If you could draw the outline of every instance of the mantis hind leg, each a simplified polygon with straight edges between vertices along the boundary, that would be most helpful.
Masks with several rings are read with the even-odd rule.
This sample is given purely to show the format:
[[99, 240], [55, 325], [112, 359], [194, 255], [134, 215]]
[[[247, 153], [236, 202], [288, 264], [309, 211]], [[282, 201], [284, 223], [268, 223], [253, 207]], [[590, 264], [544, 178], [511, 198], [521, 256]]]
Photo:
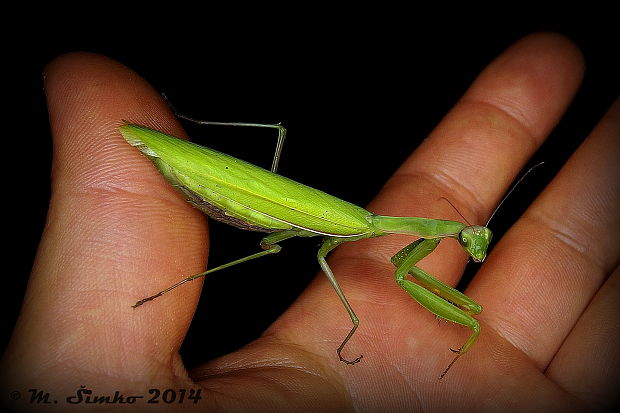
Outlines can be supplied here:
[[274, 124], [249, 123], [237, 122], [215, 122], [198, 120], [182, 114], [175, 112], [175, 115], [181, 118], [195, 123], [201, 125], [231, 126], [254, 127], [278, 129], [278, 136], [271, 168], [271, 172], [277, 173], [278, 166], [283, 146], [287, 131], [280, 123]]
[[292, 237], [306, 235], [304, 231], [286, 230], [273, 233], [262, 239], [260, 244], [263, 251], [253, 254], [219, 266], [194, 275], [188, 277], [153, 295], [142, 299], [136, 302], [132, 307], [135, 308], [149, 301], [151, 301], [176, 288], [185, 283], [229, 267], [267, 255], [278, 253], [282, 249], [276, 243]]
[[278, 130], [278, 137], [274, 155], [270, 172], [277, 173], [280, 157], [287, 131], [280, 123], [274, 124], [251, 123], [237, 122], [218, 122], [199, 120], [180, 113], [172, 104], [165, 94], [161, 94], [170, 108], [174, 113], [178, 117], [200, 125], [234, 126], [254, 127], [271, 128]]
[[[431, 276], [416, 265], [420, 260], [432, 252], [439, 243], [440, 239], [420, 239], [409, 245], [392, 257], [392, 261], [397, 267], [395, 275], [397, 284], [403, 289], [422, 306], [440, 318], [465, 326], [472, 330], [471, 336], [462, 347], [456, 350], [450, 349], [456, 356], [441, 375], [440, 379], [444, 377], [455, 361], [471, 347], [478, 337], [480, 330], [479, 322], [473, 318], [471, 314], [477, 314], [482, 311], [482, 307], [465, 295]], [[407, 274], [411, 274], [419, 283], [418, 284], [406, 279]]]

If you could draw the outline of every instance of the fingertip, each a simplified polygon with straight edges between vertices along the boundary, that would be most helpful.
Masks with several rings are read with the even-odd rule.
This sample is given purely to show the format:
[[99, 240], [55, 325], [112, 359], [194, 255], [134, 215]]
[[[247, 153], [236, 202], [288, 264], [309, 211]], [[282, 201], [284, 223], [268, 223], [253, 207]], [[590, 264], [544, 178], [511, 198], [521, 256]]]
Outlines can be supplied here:
[[108, 64], [121, 64], [114, 60], [105, 56], [95, 53], [80, 51], [72, 51], [56, 56], [46, 64], [42, 72], [45, 79], [54, 79], [57, 74], [62, 73], [70, 73], [76, 66], [84, 69], [88, 69], [88, 66], [94, 67], [101, 63]]
[[552, 32], [539, 32], [527, 36], [516, 42], [483, 71], [476, 81], [463, 97], [463, 101], [470, 101], [487, 104], [495, 107], [517, 120], [530, 134], [536, 140], [542, 140], [558, 122], [566, 108], [566, 102], [570, 102], [580, 86], [584, 73], [584, 58], [577, 45], [568, 38], [560, 34]]
[[576, 43], [568, 37], [556, 32], [538, 32], [527, 36], [513, 46], [518, 49], [522, 47], [526, 51], [531, 52], [533, 57], [539, 57], [541, 68], [549, 68], [561, 75], [563, 75], [563, 79], [557, 76], [566, 83], [566, 87], [575, 90], [581, 83], [583, 79], [585, 70], [585, 59], [583, 53]]
[[533, 47], [545, 49], [548, 52], [555, 52], [559, 55], [563, 55], [567, 62], [584, 67], [584, 58], [579, 46], [568, 37], [560, 33], [551, 31], [542, 31], [527, 35], [513, 45], [512, 47]]

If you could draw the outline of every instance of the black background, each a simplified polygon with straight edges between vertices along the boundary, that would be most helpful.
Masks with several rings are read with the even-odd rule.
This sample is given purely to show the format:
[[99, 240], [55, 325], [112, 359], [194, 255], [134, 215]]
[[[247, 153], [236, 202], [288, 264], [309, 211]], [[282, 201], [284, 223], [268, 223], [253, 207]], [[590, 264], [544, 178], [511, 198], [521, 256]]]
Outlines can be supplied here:
[[[575, 41], [585, 55], [586, 76], [576, 99], [548, 141], [530, 162], [546, 161], [507, 202], [492, 226], [497, 241], [544, 187], [618, 96], [618, 32], [607, 25], [585, 25], [580, 22], [458, 25], [436, 20], [431, 29], [415, 30], [417, 18], [408, 23], [360, 22], [354, 27], [342, 28], [337, 20], [316, 20], [296, 28], [293, 22], [283, 27], [278, 19], [261, 21], [259, 25], [222, 25], [208, 29], [219, 17], [206, 14], [202, 29], [188, 38], [160, 20], [136, 29], [129, 17], [98, 26], [99, 36], [87, 36], [81, 27], [48, 28], [29, 43], [12, 43], [5, 48], [5, 102], [11, 107], [5, 120], [4, 153], [4, 204], [7, 226], [2, 282], [2, 346], [6, 345], [18, 314], [44, 222], [50, 193], [51, 140], [41, 76], [44, 65], [60, 53], [81, 50], [105, 54], [132, 68], [167, 95], [180, 112], [205, 120], [283, 123], [289, 131], [279, 173], [362, 206], [368, 203], [389, 176], [432, 129], [488, 63], [510, 45], [527, 34], [541, 30], [558, 31]], [[197, 312], [181, 351], [189, 367], [235, 349], [257, 337], [296, 298], [319, 270], [315, 257], [318, 239], [289, 240], [279, 255], [224, 271], [207, 279]], [[212, 129], [185, 124], [193, 140], [266, 167], [270, 165], [275, 138], [273, 131]], [[211, 227], [212, 245], [210, 267], [256, 251], [261, 236], [214, 223]], [[65, 35], [50, 35], [65, 29]], [[469, 276], [477, 269], [470, 265]]]

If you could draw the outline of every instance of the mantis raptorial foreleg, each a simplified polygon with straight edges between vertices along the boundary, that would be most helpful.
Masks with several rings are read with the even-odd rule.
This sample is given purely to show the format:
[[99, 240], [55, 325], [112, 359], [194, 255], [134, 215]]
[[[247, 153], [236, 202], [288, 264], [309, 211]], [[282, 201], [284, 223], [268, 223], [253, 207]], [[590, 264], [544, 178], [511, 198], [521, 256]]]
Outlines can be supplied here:
[[281, 250], [281, 246], [275, 244], [281, 241], [297, 236], [300, 236], [300, 231], [278, 231], [280, 232], [275, 232], [263, 238], [260, 243], [261, 247], [263, 251], [250, 255], [205, 271], [188, 277], [153, 295], [140, 300], [131, 307], [135, 308], [164, 294], [176, 288], [185, 283], [207, 275], [223, 269], [231, 267], [235, 265], [268, 255], [277, 253]]
[[[472, 330], [472, 334], [465, 344], [457, 350], [449, 349], [457, 355], [444, 371], [440, 377], [444, 376], [460, 355], [464, 354], [476, 340], [480, 331], [479, 323], [470, 314], [479, 314], [482, 310], [481, 306], [460, 292], [436, 279], [415, 265], [420, 261], [420, 260], [432, 252], [440, 242], [441, 238], [433, 239], [419, 239], [404, 248], [392, 257], [392, 261], [397, 267], [395, 278], [400, 287], [409, 293], [417, 302], [440, 318], [465, 326]], [[419, 284], [413, 282], [406, 279], [407, 274], [411, 274]]]

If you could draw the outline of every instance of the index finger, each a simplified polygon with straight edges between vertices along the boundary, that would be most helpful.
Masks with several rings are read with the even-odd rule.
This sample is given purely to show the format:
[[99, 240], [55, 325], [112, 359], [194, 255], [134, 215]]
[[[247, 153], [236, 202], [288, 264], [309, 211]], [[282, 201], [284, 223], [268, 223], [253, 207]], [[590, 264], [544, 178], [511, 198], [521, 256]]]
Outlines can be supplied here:
[[[580, 52], [570, 41], [557, 34], [541, 33], [526, 37], [509, 48], [483, 71], [468, 90], [430, 135], [396, 172], [368, 208], [375, 213], [402, 216], [420, 216], [439, 219], [460, 219], [447, 203], [437, 200], [441, 197], [447, 197], [471, 223], [483, 224], [525, 163], [540, 146], [566, 110], [580, 83], [583, 73], [583, 64]], [[458, 276], [455, 271], [462, 263], [441, 259], [441, 271], [435, 271], [444, 281], [454, 284]], [[377, 242], [387, 258], [403, 245], [399, 237], [387, 237]], [[462, 252], [458, 245], [450, 242], [439, 248], [451, 248], [456, 254]], [[434, 254], [426, 258], [431, 268], [439, 262]], [[443, 277], [447, 272], [452, 278]]]
[[[516, 43], [488, 66], [432, 133], [396, 173], [388, 185], [387, 190], [397, 182], [412, 186], [407, 180], [412, 177], [420, 177], [438, 192], [448, 194], [462, 212], [467, 213], [478, 223], [483, 222], [528, 159], [539, 147], [563, 114], [579, 86], [583, 73], [583, 66], [580, 53], [574, 45], [562, 36], [548, 33], [530, 35]], [[375, 207], [383, 207], [381, 197]]]

